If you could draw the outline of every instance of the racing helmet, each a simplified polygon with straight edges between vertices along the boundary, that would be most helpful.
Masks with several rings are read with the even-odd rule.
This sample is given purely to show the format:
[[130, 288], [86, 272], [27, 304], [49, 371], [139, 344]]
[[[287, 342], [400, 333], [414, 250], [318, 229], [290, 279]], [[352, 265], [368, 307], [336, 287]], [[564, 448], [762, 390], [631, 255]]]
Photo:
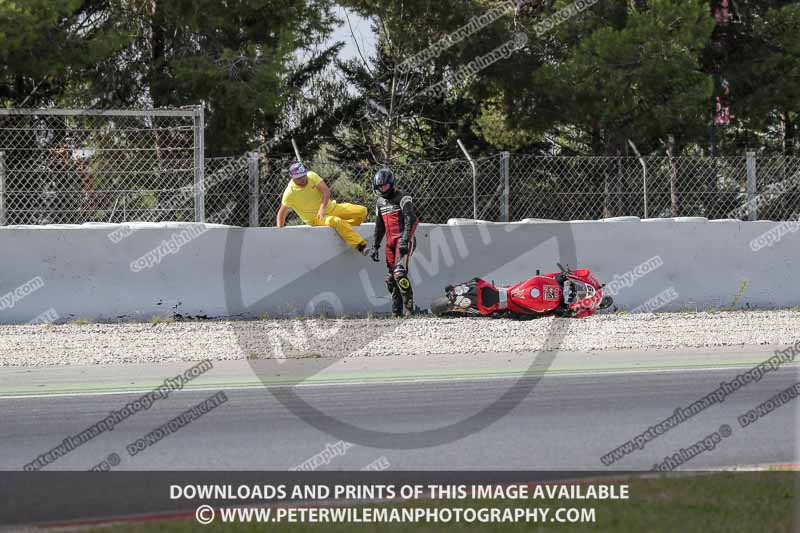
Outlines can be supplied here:
[[[394, 192], [395, 178], [393, 172], [388, 168], [380, 168], [373, 178], [373, 188], [376, 194], [388, 199]], [[380, 190], [380, 187], [387, 184], [391, 185], [385, 192]]]

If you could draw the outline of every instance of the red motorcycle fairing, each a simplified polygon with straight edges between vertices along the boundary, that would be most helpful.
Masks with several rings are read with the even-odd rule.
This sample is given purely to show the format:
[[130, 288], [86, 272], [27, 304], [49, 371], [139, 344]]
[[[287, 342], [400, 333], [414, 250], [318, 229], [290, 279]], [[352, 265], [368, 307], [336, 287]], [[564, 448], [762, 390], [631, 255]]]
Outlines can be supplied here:
[[[580, 318], [593, 315], [597, 309], [601, 308], [603, 297], [602, 285], [597, 281], [588, 269], [569, 270], [565, 277], [565, 285], [569, 284], [570, 288], [575, 292], [565, 295], [571, 315], [576, 318]], [[559, 272], [548, 275], [558, 276]]]
[[579, 318], [592, 315], [600, 307], [603, 300], [602, 287], [596, 280], [588, 269], [575, 270], [537, 275], [527, 280], [511, 285], [499, 287], [480, 278], [474, 278], [468, 282], [454, 286], [448, 286], [445, 290], [447, 297], [447, 311], [462, 314], [487, 316], [498, 314], [507, 314], [521, 316], [541, 316], [555, 314]]
[[497, 311], [507, 311], [518, 314], [530, 314], [537, 315], [553, 311], [559, 306], [562, 296], [561, 288], [555, 279], [544, 276], [535, 276], [527, 280], [507, 287], [497, 288], [501, 298], [497, 305]]
[[537, 276], [514, 285], [498, 287], [480, 278], [474, 278], [466, 283], [448, 288], [452, 293], [451, 299], [454, 310], [470, 314], [489, 315], [499, 312], [507, 312], [526, 315], [537, 315], [554, 311], [559, 305], [562, 295], [561, 288], [555, 279], [544, 276]]

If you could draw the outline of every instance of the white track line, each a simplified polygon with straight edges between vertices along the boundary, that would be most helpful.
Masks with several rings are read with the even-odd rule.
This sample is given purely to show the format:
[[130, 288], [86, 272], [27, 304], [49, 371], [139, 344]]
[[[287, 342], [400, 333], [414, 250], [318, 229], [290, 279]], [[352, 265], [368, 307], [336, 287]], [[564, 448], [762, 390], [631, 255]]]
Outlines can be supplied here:
[[[265, 385], [260, 383], [230, 387], [223, 385], [215, 387], [187, 388], [173, 391], [169, 394], [185, 392], [235, 391], [264, 388], [311, 387], [322, 387], [364, 385], [406, 384], [415, 383], [434, 383], [468, 381], [504, 380], [516, 380], [522, 377], [586, 377], [616, 375], [647, 374], [694, 372], [717, 372], [733, 370], [749, 370], [754, 366], [729, 366], [725, 367], [692, 367], [659, 369], [598, 371], [589, 373], [573, 372], [560, 372], [537, 374], [526, 376], [519, 374], [514, 375], [496, 376], [489, 375], [485, 376], [404, 379], [398, 380], [375, 380], [320, 383], [276, 384]], [[74, 392], [30, 395], [12, 395], [0, 396], [0, 400], [9, 399], [39, 399], [69, 397], [131, 395], [142, 395], [152, 389], [88, 392]], [[800, 363], [783, 366], [800, 367]]]

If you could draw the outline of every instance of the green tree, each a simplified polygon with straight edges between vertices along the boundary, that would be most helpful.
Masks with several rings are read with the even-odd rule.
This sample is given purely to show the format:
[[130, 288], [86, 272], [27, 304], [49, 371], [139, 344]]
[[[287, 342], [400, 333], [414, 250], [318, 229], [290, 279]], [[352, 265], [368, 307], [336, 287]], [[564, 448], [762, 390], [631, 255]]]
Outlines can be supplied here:
[[[600, 3], [537, 39], [532, 37], [531, 53], [533, 62], [540, 64], [530, 75], [528, 83], [512, 83], [505, 91], [512, 123], [536, 132], [553, 131], [567, 150], [598, 155], [620, 155], [626, 153], [627, 139], [633, 139], [644, 153], [658, 149], [672, 134], [680, 147], [703, 139], [709, 128], [713, 79], [702, 70], [698, 55], [709, 43], [714, 24], [705, 0], [659, 0], [631, 3], [618, 0]], [[569, 2], [556, 2], [552, 10], [564, 7]]]
[[[6, 106], [176, 107], [205, 103], [207, 115], [207, 156], [238, 155], [257, 146], [268, 146], [271, 151], [286, 151], [289, 143], [287, 131], [298, 129], [302, 137], [313, 140], [310, 130], [327, 127], [335, 87], [314, 91], [308, 85], [330, 68], [338, 49], [337, 45], [320, 48], [335, 22], [332, 0], [307, 0], [288, 3], [280, 0], [186, 1], [147, 0], [29, 0], [0, 3], [0, 97]], [[308, 61], [299, 61], [301, 50], [311, 55]], [[293, 123], [289, 115], [303, 117]]]
[[67, 89], [70, 83], [78, 83], [86, 70], [111, 53], [121, 40], [122, 35], [108, 30], [107, 26], [98, 23], [105, 15], [109, 3], [105, 0], [27, 0], [0, 2], [0, 105], [7, 107], [32, 107], [52, 105]]
[[[420, 58], [419, 54], [492, 8], [509, 4], [498, 0], [482, 1], [432, 2], [421, 0], [380, 1], [360, 0], [346, 3], [360, 14], [373, 20], [373, 30], [377, 38], [377, 50], [374, 58], [360, 58], [340, 66], [355, 95], [353, 106], [359, 109], [355, 119], [341, 129], [337, 141], [337, 150], [341, 156], [377, 162], [403, 162], [424, 159], [464, 158], [455, 141], [460, 138], [476, 156], [496, 152], [494, 145], [486, 140], [476, 123], [483, 111], [484, 100], [497, 92], [485, 81], [497, 74], [507, 60], [491, 66], [471, 78], [457, 82], [448, 81], [453, 74], [476, 57], [491, 51], [510, 39], [509, 30], [513, 25], [515, 9], [509, 9], [495, 21], [464, 39], [455, 41], [432, 57]], [[445, 91], [437, 93], [425, 91], [437, 84], [444, 84]]]
[[800, 153], [798, 142], [800, 123], [800, 87], [797, 82], [800, 78], [800, 4], [795, 0], [739, 0], [732, 5], [730, 20], [716, 29], [714, 45], [708, 50], [705, 59], [712, 70], [729, 83], [732, 112], [732, 124], [720, 137], [721, 149], [729, 153], [740, 154], [746, 149], [762, 147], [768, 152], [781, 153], [788, 155]]
[[[321, 70], [326, 64], [311, 60], [307, 65], [297, 63], [295, 53], [318, 45], [327, 37], [334, 22], [330, 0], [312, 0], [296, 2], [241, 0], [230, 2], [203, 0], [189, 2], [158, 0], [113, 0], [113, 19], [126, 27], [131, 37], [127, 46], [94, 73], [93, 86], [104, 105], [128, 105], [140, 103], [144, 99], [155, 107], [178, 106], [204, 102], [207, 110], [207, 156], [242, 154], [248, 148], [269, 143], [273, 146], [289, 98], [298, 88], [298, 81], [307, 79], [309, 73]], [[122, 95], [117, 92], [120, 84], [135, 87]], [[333, 59], [327, 49], [321, 56], [329, 62]]]

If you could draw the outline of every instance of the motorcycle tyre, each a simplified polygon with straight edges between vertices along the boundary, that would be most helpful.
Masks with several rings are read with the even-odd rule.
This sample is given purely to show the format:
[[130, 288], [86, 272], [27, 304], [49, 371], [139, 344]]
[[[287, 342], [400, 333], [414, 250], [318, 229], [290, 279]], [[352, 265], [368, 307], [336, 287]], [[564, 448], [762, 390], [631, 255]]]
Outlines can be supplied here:
[[431, 311], [434, 315], [441, 316], [445, 316], [452, 312], [450, 308], [451, 304], [449, 299], [446, 295], [433, 300], [431, 304]]

